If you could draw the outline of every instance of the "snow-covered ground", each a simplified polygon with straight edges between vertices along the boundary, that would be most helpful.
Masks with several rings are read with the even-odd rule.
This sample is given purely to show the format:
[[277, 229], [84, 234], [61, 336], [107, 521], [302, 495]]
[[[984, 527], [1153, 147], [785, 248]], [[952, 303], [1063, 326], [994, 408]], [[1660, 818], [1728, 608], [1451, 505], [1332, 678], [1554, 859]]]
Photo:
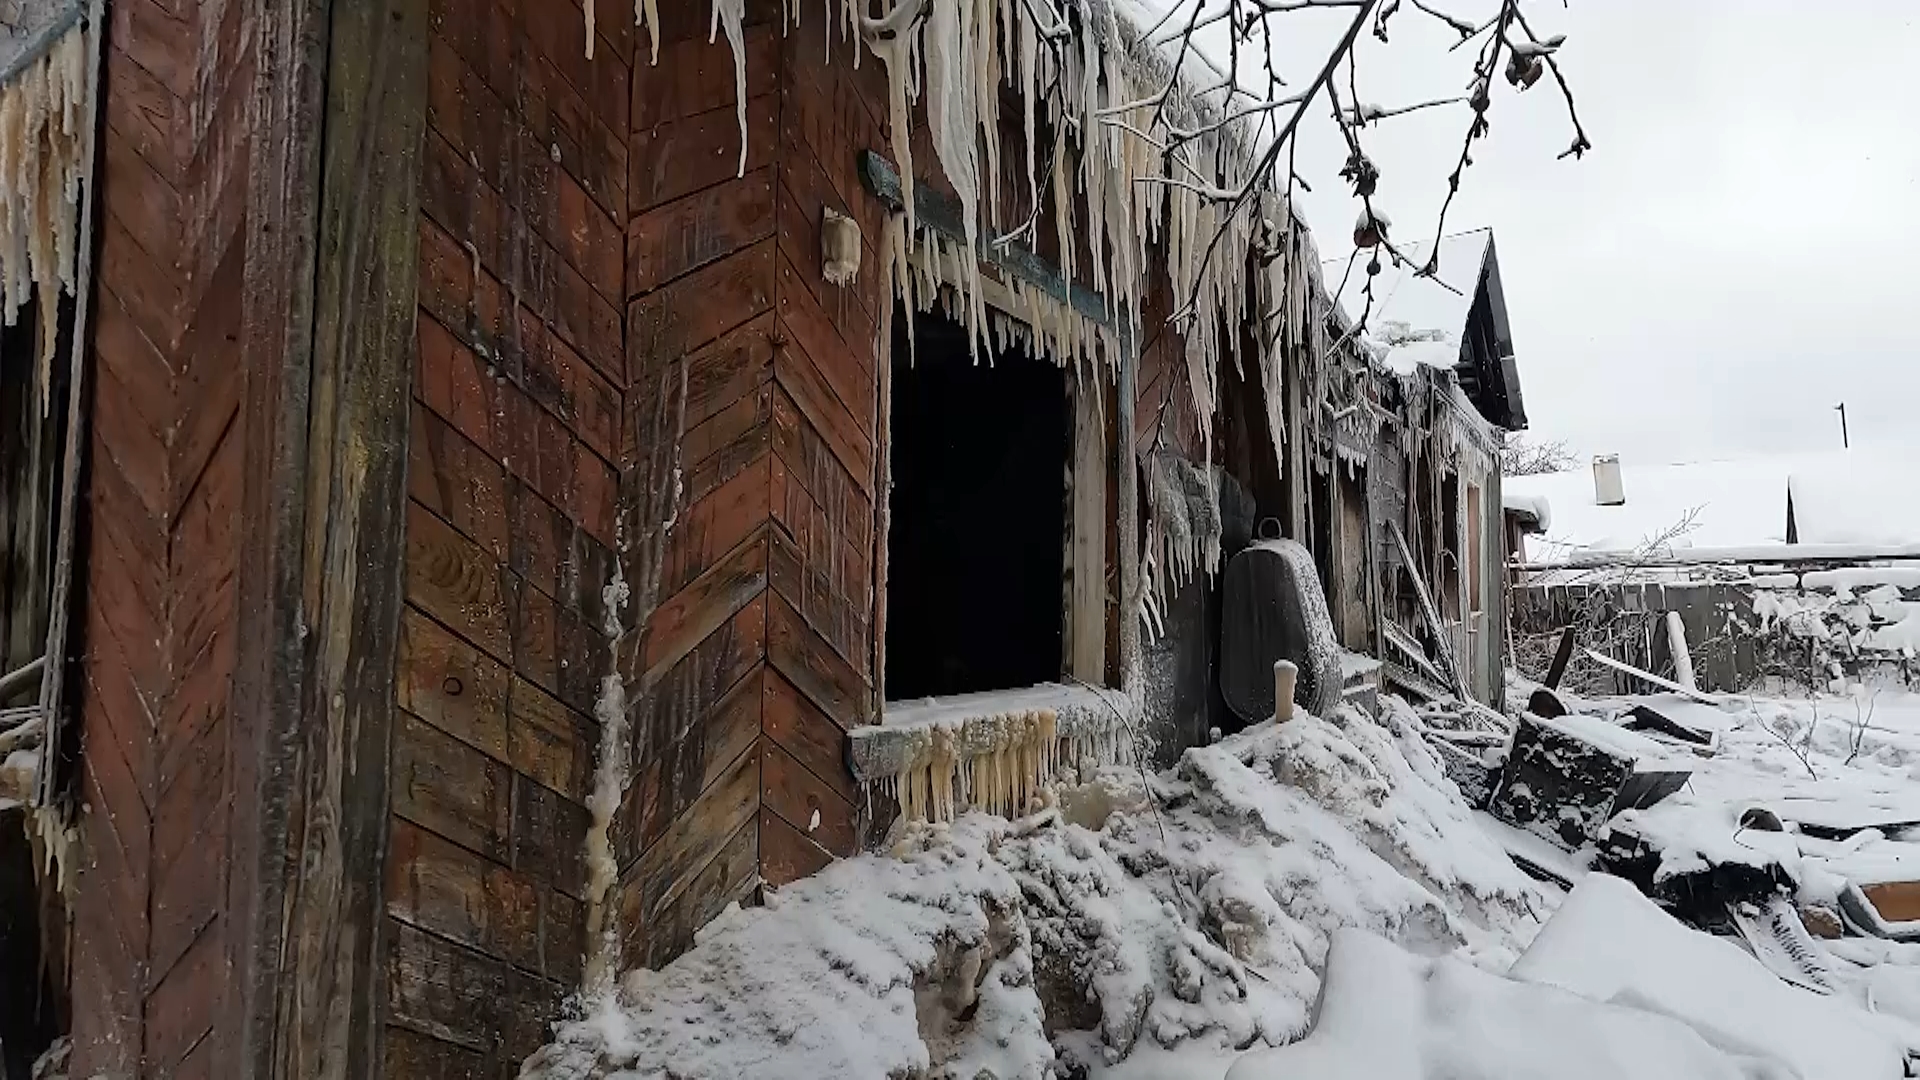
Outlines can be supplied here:
[[[1517, 842], [1471, 810], [1428, 746], [1419, 715], [1391, 698], [1379, 721], [1346, 708], [1326, 720], [1303, 713], [1188, 752], [1177, 767], [1155, 777], [1111, 767], [1018, 822], [972, 814], [949, 826], [906, 829], [889, 852], [842, 861], [710, 926], [690, 953], [663, 971], [630, 973], [615, 995], [586, 1003], [521, 1073], [546, 1080], [628, 1077], [1035, 1078], [1249, 1080], [1366, 1077], [1900, 1077], [1904, 1052], [1920, 1043], [1920, 947], [1860, 938], [1831, 943], [1837, 993], [1823, 998], [1780, 982], [1739, 946], [1683, 927], [1622, 881], [1592, 874], [1566, 899], [1518, 870], [1501, 845]], [[1747, 805], [1769, 805], [1790, 821], [1879, 815], [1889, 828], [1837, 845], [1789, 832], [1764, 834], [1769, 856], [1790, 860], [1804, 893], [1819, 898], [1839, 873], [1903, 872], [1909, 852], [1893, 823], [1920, 819], [1920, 697], [1884, 695], [1799, 701], [1742, 699], [1720, 707], [1644, 698], [1671, 717], [1718, 731], [1719, 749], [1681, 793], [1637, 816], [1637, 827], [1668, 837], [1676, 871], [1691, 857], [1723, 859], [1755, 840], [1737, 821]]]

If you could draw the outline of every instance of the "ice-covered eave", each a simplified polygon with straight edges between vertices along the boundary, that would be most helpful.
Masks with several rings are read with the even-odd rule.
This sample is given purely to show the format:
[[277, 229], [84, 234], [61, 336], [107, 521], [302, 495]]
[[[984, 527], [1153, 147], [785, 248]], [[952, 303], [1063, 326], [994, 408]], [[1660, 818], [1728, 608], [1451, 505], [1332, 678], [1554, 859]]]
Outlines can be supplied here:
[[855, 780], [863, 784], [891, 780], [925, 758], [937, 732], [948, 732], [955, 758], [980, 757], [994, 752], [1002, 735], [991, 722], [1000, 717], [1051, 712], [1054, 738], [1064, 743], [1109, 741], [1137, 720], [1138, 705], [1123, 691], [1080, 684], [1047, 684], [1020, 690], [978, 693], [887, 704], [882, 723], [853, 729], [848, 736], [847, 762]]

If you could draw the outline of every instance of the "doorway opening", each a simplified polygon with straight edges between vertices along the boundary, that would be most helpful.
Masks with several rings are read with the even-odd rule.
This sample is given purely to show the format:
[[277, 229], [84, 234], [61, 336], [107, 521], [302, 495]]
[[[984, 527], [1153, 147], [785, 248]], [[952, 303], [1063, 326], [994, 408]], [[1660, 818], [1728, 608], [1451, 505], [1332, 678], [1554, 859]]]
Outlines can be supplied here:
[[[965, 328], [940, 313], [910, 313], [902, 306], [896, 312], [891, 364], [891, 487], [887, 544], [885, 691], [890, 700], [1012, 689], [1058, 680], [1062, 674], [1065, 548], [1068, 531], [1072, 416], [1066, 371], [1014, 348], [971, 357]], [[916, 337], [911, 349], [906, 334], [909, 317]]]

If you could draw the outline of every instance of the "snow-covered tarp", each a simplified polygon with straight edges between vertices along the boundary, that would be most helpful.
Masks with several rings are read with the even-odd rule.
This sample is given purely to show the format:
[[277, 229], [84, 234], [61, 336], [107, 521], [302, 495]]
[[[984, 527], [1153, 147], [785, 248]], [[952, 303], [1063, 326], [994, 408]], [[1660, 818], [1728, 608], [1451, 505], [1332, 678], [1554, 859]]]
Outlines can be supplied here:
[[1360, 931], [1343, 931], [1335, 937], [1316, 1029], [1298, 1045], [1250, 1054], [1232, 1067], [1227, 1080], [1453, 1080], [1457, 1078], [1535, 1078], [1559, 1080], [1785, 1080], [1792, 1075], [1773, 1062], [1724, 1053], [1686, 1024], [1661, 1013], [1490, 973], [1450, 957], [1423, 959]]
[[1840, 1000], [1802, 991], [1783, 982], [1731, 941], [1690, 930], [1653, 905], [1629, 883], [1604, 875], [1590, 875], [1576, 888], [1510, 973], [1518, 978], [1567, 990], [1593, 1001], [1610, 1002], [1679, 1020], [1730, 1055], [1777, 1063], [1774, 1068], [1742, 1075], [1793, 1076], [1806, 1080], [1852, 1080], [1905, 1076], [1904, 1060], [1917, 1032], [1904, 1023], [1877, 1017]]

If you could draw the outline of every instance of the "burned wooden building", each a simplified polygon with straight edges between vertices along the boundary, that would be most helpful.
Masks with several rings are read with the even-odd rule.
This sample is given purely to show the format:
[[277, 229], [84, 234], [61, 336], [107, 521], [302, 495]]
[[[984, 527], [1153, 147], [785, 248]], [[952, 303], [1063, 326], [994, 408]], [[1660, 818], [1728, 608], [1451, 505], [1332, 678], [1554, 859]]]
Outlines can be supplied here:
[[28, 815], [57, 882], [37, 918], [48, 1034], [71, 1032], [73, 1076], [484, 1076], [511, 1074], [570, 995], [625, 967], [668, 963], [714, 915], [878, 842], [895, 800], [1020, 808], [1020, 779], [950, 787], [965, 748], [925, 741], [887, 763], [885, 728], [1013, 715], [979, 754], [1168, 757], [1235, 719], [1219, 685], [1223, 569], [1241, 548], [1289, 539], [1309, 553], [1342, 655], [1342, 691], [1379, 681], [1498, 705], [1503, 659], [1498, 431], [1524, 424], [1491, 238], [1442, 244], [1439, 279], [1465, 303], [1395, 338], [1341, 285], [1423, 290], [1415, 247], [1323, 265], [1283, 190], [1223, 202], [1164, 180], [1173, 164], [1115, 117], [1195, 129], [1186, 163], [1227, 186], [1254, 172], [1258, 137], [1213, 116], [1116, 5], [1079, 0], [1052, 26], [1028, 4], [813, 4], [660, 2], [515, 0], [97, 0], [52, 5], [22, 71], [80, 62], [54, 136], [84, 183], [62, 187], [77, 263], [49, 331], [6, 341], [7, 399], [30, 367], [49, 420], [29, 536], [45, 614], [10, 667], [41, 657], [41, 750]]

